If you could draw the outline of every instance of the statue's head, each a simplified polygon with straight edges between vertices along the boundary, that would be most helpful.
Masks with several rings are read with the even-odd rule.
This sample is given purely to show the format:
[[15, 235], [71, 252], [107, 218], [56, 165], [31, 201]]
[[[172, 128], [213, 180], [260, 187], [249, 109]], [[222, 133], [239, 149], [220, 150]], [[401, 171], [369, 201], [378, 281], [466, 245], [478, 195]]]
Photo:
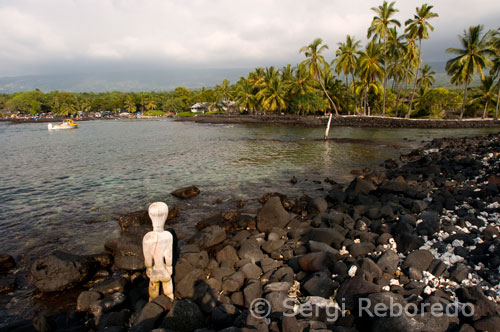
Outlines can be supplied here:
[[165, 203], [161, 202], [153, 202], [149, 207], [148, 212], [150, 217], [152, 221], [154, 231], [164, 231], [164, 228], [165, 222], [168, 216], [168, 207]]

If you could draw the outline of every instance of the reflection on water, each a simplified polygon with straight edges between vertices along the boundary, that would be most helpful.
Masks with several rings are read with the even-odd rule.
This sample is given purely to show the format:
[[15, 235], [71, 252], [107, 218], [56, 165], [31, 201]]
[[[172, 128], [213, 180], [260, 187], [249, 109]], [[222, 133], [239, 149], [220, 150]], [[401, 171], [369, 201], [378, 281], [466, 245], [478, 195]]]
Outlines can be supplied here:
[[[346, 182], [351, 178], [350, 169], [378, 166], [383, 160], [396, 157], [400, 154], [420, 145], [421, 141], [445, 135], [483, 134], [495, 130], [446, 130], [333, 128], [329, 137], [336, 139], [327, 142], [316, 139], [323, 137], [324, 129], [313, 129], [242, 125], [228, 126], [173, 122], [169, 120], [149, 121], [83, 121], [77, 130], [48, 131], [45, 124], [10, 125], [0, 122], [1, 157], [0, 162], [0, 251], [13, 255], [23, 268], [30, 260], [60, 246], [77, 253], [100, 252], [106, 239], [119, 234], [119, 228], [115, 220], [118, 215], [147, 207], [152, 201], [161, 200], [181, 208], [181, 217], [174, 227], [181, 237], [191, 236], [196, 221], [219, 210], [236, 209], [235, 200], [256, 198], [267, 192], [278, 191], [296, 197], [306, 193], [312, 196], [325, 194], [317, 189], [329, 189], [328, 185], [311, 182], [328, 177], [338, 182]], [[175, 188], [196, 183], [202, 193], [193, 199], [181, 202], [169, 194]], [[259, 205], [253, 201], [248, 201], [243, 211], [255, 212]], [[22, 292], [8, 304], [16, 309], [16, 302], [29, 297]], [[288, 181], [294, 174], [300, 181], [294, 186]], [[222, 204], [215, 204], [217, 198], [223, 200]], [[342, 139], [352, 139], [345, 143]]]

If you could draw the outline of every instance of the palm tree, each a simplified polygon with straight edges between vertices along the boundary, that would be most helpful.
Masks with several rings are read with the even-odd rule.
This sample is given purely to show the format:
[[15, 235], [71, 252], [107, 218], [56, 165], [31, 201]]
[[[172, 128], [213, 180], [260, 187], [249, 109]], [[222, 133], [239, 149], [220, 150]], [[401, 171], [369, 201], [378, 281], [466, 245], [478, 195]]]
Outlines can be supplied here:
[[241, 77], [239, 81], [237, 82], [235, 92], [236, 98], [240, 106], [250, 111], [254, 108], [255, 104], [255, 98], [254, 90], [251, 84], [247, 78]]
[[148, 95], [145, 103], [145, 107], [146, 111], [151, 111], [156, 109], [157, 107], [156, 103], [153, 97], [154, 96]]
[[386, 45], [386, 50], [387, 78], [393, 80], [393, 85], [392, 90], [395, 90], [395, 86], [403, 80], [404, 76], [404, 69], [405, 67], [401, 59], [404, 54], [405, 45], [404, 42], [405, 36], [403, 35], [399, 36], [396, 27], [388, 29]]
[[270, 80], [263, 89], [258, 92], [257, 97], [261, 99], [261, 103], [265, 110], [272, 111], [278, 111], [278, 114], [280, 114], [282, 109], [286, 109], [285, 97], [287, 92], [284, 83], [277, 77]]
[[[338, 43], [339, 47], [336, 53], [337, 58], [335, 59], [336, 65], [336, 70], [337, 74], [344, 73], [346, 81], [346, 87], [348, 90], [348, 99], [347, 103], [349, 108], [350, 101], [349, 86], [348, 78], [350, 74], [354, 83], [354, 73], [356, 68], [357, 58], [359, 54], [360, 41], [358, 41], [353, 37], [347, 35], [345, 43]], [[355, 109], [357, 109], [356, 97], [354, 94]]]
[[372, 40], [367, 45], [364, 51], [360, 55], [358, 61], [358, 75], [364, 83], [364, 98], [365, 102], [364, 113], [365, 114], [368, 107], [368, 89], [375, 89], [378, 94], [379, 87], [374, 83], [385, 75], [384, 64], [384, 58], [383, 45]]
[[[404, 73], [404, 80], [403, 78], [404, 85], [400, 87], [397, 94], [396, 103], [396, 111], [399, 116], [399, 110], [398, 108], [400, 100], [401, 93], [404, 89], [405, 95], [409, 94], [407, 92], [408, 85], [411, 81], [414, 75], [413, 70], [411, 70], [419, 65], [419, 51], [416, 45], [414, 36], [405, 35], [407, 41], [405, 45], [403, 50], [404, 54], [403, 58], [405, 59], [406, 67]], [[409, 111], [406, 115], [407, 119], [410, 115]]]
[[484, 102], [484, 108], [482, 116], [483, 120], [487, 115], [487, 109], [490, 102], [493, 103], [495, 102], [495, 92], [496, 88], [495, 83], [495, 77], [491, 76], [485, 76], [481, 81], [481, 85], [477, 94], [471, 101], [471, 103], [478, 102]]
[[498, 80], [497, 84], [499, 90], [498, 91], [494, 119], [497, 120], [498, 118], [498, 113], [500, 101], [500, 27], [497, 31], [492, 34], [492, 44], [495, 49], [496, 52], [492, 59], [493, 65], [490, 72], [490, 75], [494, 76], [498, 76]]
[[464, 35], [458, 37], [463, 48], [448, 48], [445, 52], [459, 55], [447, 61], [446, 66], [447, 73], [452, 76], [451, 82], [458, 85], [464, 83], [464, 93], [460, 117], [462, 120], [464, 112], [468, 86], [471, 81], [473, 76], [476, 72], [480, 73], [482, 79], [484, 79], [483, 69], [493, 64], [487, 55], [494, 54], [494, 50], [489, 42], [490, 33], [482, 34], [483, 29], [483, 25], [478, 25], [469, 27], [468, 31], [464, 31]]
[[335, 110], [335, 113], [338, 117], [338, 112], [337, 108], [335, 104], [329, 95], [322, 82], [323, 68], [327, 64], [324, 58], [321, 54], [324, 51], [328, 49], [328, 45], [321, 45], [323, 41], [321, 38], [317, 38], [310, 44], [301, 48], [299, 52], [304, 54], [307, 58], [303, 62], [308, 68], [311, 76], [319, 82], [325, 94]]
[[418, 61], [416, 71], [415, 79], [408, 112], [406, 117], [408, 118], [411, 112], [413, 100], [418, 79], [418, 75], [420, 66], [420, 60], [422, 52], [422, 39], [429, 39], [429, 30], [433, 32], [434, 28], [428, 21], [433, 18], [438, 17], [438, 14], [431, 12], [433, 5], [424, 4], [419, 8], [418, 6], [416, 9], [416, 13], [413, 19], [410, 19], [405, 22], [406, 29], [405, 30], [406, 33], [418, 39], [419, 44], [418, 47]]
[[128, 94], [125, 99], [124, 102], [124, 108], [130, 113], [135, 113], [137, 108], [136, 105], [135, 101], [132, 95]]
[[217, 94], [222, 102], [226, 104], [227, 112], [228, 116], [229, 114], [229, 104], [231, 100], [232, 96], [232, 92], [230, 86], [230, 82], [226, 79], [224, 79], [221, 85], [216, 85], [216, 90]]
[[314, 86], [314, 82], [311, 77], [307, 68], [304, 64], [298, 64], [293, 70], [293, 75], [289, 83], [289, 87], [290, 93], [294, 96], [303, 95], [307, 93], [311, 92], [315, 90]]
[[[381, 6], [370, 8], [377, 14], [373, 18], [372, 22], [369, 28], [367, 37], [370, 38], [372, 35], [383, 41], [384, 49], [384, 58], [386, 63], [388, 54], [387, 49], [387, 41], [389, 26], [392, 25], [397, 26], [401, 26], [400, 22], [395, 19], [390, 18], [400, 11], [394, 8], [395, 2], [391, 2], [389, 5], [385, 0]], [[382, 114], [385, 115], [385, 108], [386, 90], [387, 76], [384, 71], [384, 76], [383, 107]]]
[[428, 88], [433, 84], [435, 80], [434, 78], [435, 72], [431, 70], [433, 69], [427, 64], [425, 64], [422, 68], [421, 72], [421, 76], [418, 78], [417, 83], [419, 87]]

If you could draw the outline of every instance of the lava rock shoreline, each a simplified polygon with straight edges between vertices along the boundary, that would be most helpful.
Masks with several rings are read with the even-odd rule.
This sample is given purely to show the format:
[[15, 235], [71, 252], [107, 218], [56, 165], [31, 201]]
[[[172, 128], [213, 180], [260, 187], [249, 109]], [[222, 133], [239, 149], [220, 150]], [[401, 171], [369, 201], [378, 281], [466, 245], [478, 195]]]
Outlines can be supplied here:
[[[191, 239], [176, 241], [174, 278], [175, 302], [161, 296], [149, 303], [141, 244], [142, 236], [152, 228], [146, 213], [135, 213], [121, 217], [122, 237], [106, 242], [107, 253], [85, 257], [58, 252], [36, 261], [31, 270], [33, 281], [42, 292], [60, 292], [78, 286], [84, 289], [78, 296], [75, 311], [12, 324], [9, 331], [82, 331], [284, 331], [288, 332], [323, 331], [345, 332], [366, 331], [437, 331], [498, 331], [500, 327], [500, 134], [486, 136], [437, 139], [397, 160], [388, 160], [381, 171], [365, 170], [347, 186], [337, 185], [324, 196], [292, 198], [277, 193], [264, 195], [261, 199], [262, 207], [256, 216], [231, 212], [200, 221], [197, 226], [199, 230]], [[372, 305], [393, 302], [404, 305], [415, 304], [416, 315], [404, 314], [398, 317], [371, 317], [360, 310], [359, 299], [369, 299]], [[471, 306], [474, 315], [434, 316], [423, 304], [445, 306], [456, 301]], [[292, 315], [293, 309], [283, 303], [289, 303], [295, 309], [307, 303], [313, 309], [311, 315]], [[250, 310], [259, 298], [267, 301], [264, 318]], [[328, 319], [331, 311], [343, 313], [334, 321]]]

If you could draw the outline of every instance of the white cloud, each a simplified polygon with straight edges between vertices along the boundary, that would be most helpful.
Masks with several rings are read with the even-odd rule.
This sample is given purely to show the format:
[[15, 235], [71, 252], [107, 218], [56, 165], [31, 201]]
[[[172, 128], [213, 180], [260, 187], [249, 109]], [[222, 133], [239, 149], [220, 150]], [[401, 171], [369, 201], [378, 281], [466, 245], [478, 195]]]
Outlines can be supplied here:
[[[34, 0], [4, 0], [0, 6], [0, 75], [11, 74], [27, 74], [35, 68], [31, 64], [65, 61], [142, 61], [147, 65], [153, 60], [174, 64], [201, 66], [251, 66], [300, 61], [301, 56], [298, 52], [300, 47], [311, 42], [315, 37], [322, 37], [330, 47], [330, 59], [339, 43], [349, 33], [364, 41], [373, 13], [369, 8], [380, 5], [382, 1], [352, 0], [348, 1], [332, 0], [256, 0], [252, 1], [208, 0], [47, 0], [42, 2]], [[424, 46], [427, 57], [444, 58], [444, 49], [455, 44], [457, 35], [470, 25], [482, 23], [499, 24], [494, 20], [500, 16], [500, 2], [492, 0], [440, 0], [435, 2], [435, 10], [441, 16], [432, 22], [436, 29]], [[397, 17], [403, 24], [423, 2], [411, 0], [399, 1], [395, 6], [401, 10]]]

